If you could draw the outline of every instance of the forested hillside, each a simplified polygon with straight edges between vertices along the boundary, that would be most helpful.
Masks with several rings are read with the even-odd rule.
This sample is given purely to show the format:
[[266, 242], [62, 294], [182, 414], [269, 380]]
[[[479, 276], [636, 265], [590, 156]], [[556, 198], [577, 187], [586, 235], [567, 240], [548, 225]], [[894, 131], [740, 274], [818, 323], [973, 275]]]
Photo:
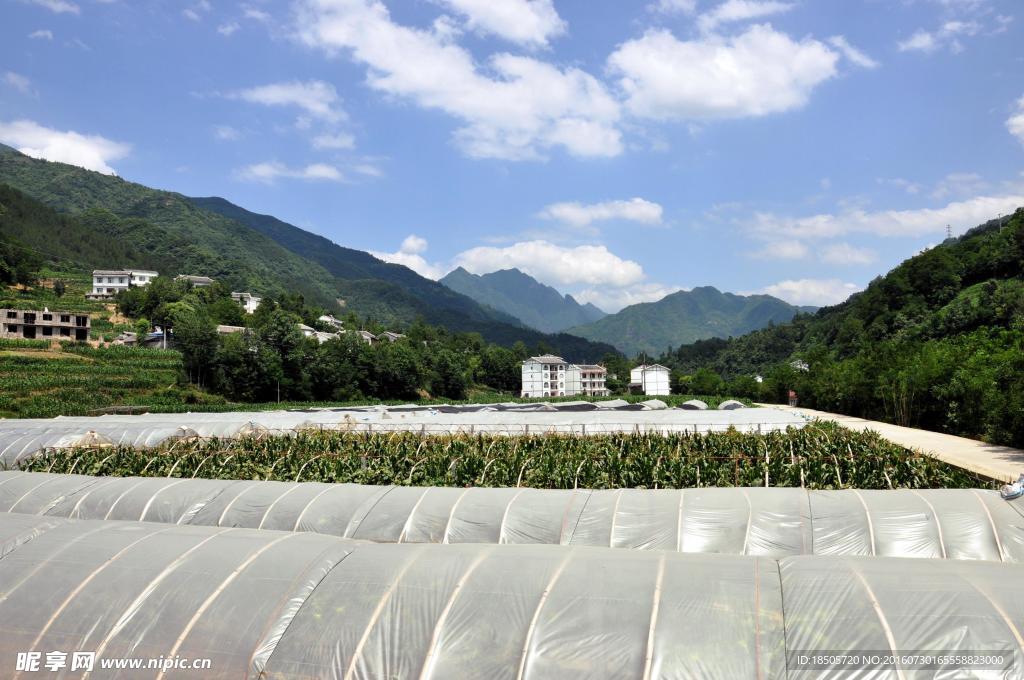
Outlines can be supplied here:
[[[748, 395], [783, 401], [789, 388], [798, 391], [801, 405], [1024, 446], [1024, 212], [1023, 208], [1010, 217], [989, 222], [911, 258], [844, 303], [730, 340], [709, 340], [680, 347], [660, 360], [684, 375], [683, 382], [729, 380], [731, 389]], [[797, 359], [807, 363], [806, 372], [790, 364]], [[764, 384], [754, 383], [753, 374], [764, 375]]]
[[459, 266], [439, 281], [447, 287], [471, 298], [480, 303], [507, 313], [526, 325], [544, 332], [559, 332], [571, 327], [603, 318], [606, 314], [592, 304], [581, 305], [570, 295], [563, 295], [553, 288], [543, 284], [517, 269], [509, 269], [476, 276]]
[[788, 321], [804, 310], [768, 295], [745, 296], [721, 292], [713, 287], [707, 286], [671, 294], [655, 302], [632, 305], [592, 323], [571, 328], [569, 332], [592, 340], [611, 343], [631, 357], [643, 352], [651, 356], [664, 352], [667, 348], [705, 338], [735, 336], [776, 323]]
[[159, 190], [65, 164], [34, 159], [0, 144], [0, 185], [8, 185], [3, 195], [18, 219], [9, 219], [0, 230], [0, 239], [85, 270], [92, 268], [146, 267], [170, 274], [185, 273], [211, 276], [233, 290], [248, 290], [266, 297], [280, 298], [297, 294], [333, 313], [351, 312], [398, 329], [420, 320], [458, 332], [478, 332], [488, 341], [508, 346], [520, 341], [531, 347], [559, 352], [576, 361], [595, 361], [614, 348], [566, 334], [548, 335], [524, 327], [508, 315], [485, 307], [402, 266], [385, 263], [364, 252], [347, 249], [268, 216], [259, 216], [219, 199], [200, 199], [221, 212], [206, 209], [179, 194]]

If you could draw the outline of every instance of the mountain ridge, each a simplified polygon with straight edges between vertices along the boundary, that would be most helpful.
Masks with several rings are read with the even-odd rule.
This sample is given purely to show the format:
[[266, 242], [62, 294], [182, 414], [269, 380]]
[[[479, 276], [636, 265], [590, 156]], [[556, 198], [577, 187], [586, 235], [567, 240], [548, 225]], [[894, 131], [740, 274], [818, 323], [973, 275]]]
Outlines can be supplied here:
[[544, 332], [558, 332], [575, 325], [595, 321], [607, 315], [593, 304], [580, 305], [570, 294], [562, 294], [553, 287], [543, 284], [517, 268], [504, 269], [481, 275], [473, 274], [460, 266], [438, 281], [445, 286], [492, 308], [503, 311], [528, 326]]
[[668, 348], [704, 339], [716, 337], [724, 338], [743, 334], [772, 324], [790, 321], [795, 316], [813, 308], [797, 307], [770, 295], [758, 294], [747, 296], [720, 291], [712, 286], [701, 286], [688, 291], [680, 291], [670, 294], [659, 300], [627, 306], [618, 312], [592, 323], [571, 327], [568, 332], [596, 341], [609, 342], [631, 357], [641, 352], [657, 356]]
[[[260, 216], [223, 199], [208, 199], [206, 207], [179, 193], [155, 189], [114, 176], [102, 174], [71, 165], [32, 158], [0, 143], [0, 182], [61, 214], [73, 216], [82, 236], [130, 245], [122, 262], [112, 250], [110, 262], [100, 267], [149, 266], [165, 271], [208, 275], [238, 290], [249, 290], [267, 296], [300, 293], [309, 301], [337, 312], [339, 298], [345, 299], [345, 308], [385, 324], [408, 325], [420, 319], [455, 332], [477, 332], [486, 340], [508, 346], [520, 340], [531, 347], [546, 346], [576, 360], [595, 361], [615, 348], [566, 334], [547, 335], [525, 327], [509, 315], [486, 307], [400, 265], [385, 263], [365, 252], [345, 248], [270, 216]], [[45, 251], [53, 240], [53, 232], [31, 232], [19, 236], [29, 246]], [[264, 217], [259, 229], [240, 220], [258, 222]], [[74, 243], [71, 252], [61, 254], [74, 261]], [[207, 208], [215, 200], [220, 212]]]

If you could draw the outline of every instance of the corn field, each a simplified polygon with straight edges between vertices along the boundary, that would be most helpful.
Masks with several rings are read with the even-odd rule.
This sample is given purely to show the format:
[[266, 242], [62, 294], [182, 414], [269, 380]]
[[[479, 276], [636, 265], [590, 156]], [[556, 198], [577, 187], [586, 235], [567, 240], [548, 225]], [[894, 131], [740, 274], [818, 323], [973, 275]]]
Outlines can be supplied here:
[[0, 417], [50, 417], [60, 415], [83, 415], [91, 410], [108, 406], [113, 403], [130, 403], [136, 400], [159, 401], [149, 395], [175, 384], [181, 369], [181, 356], [175, 352], [161, 352], [125, 347], [97, 348], [65, 342], [57, 352], [49, 352], [49, 342], [6, 340], [0, 343], [0, 350], [15, 350], [0, 353]]
[[682, 488], [716, 486], [775, 486], [819, 489], [962, 488], [993, 486], [989, 480], [980, 479], [962, 469], [887, 442], [874, 433], [858, 433], [831, 423], [818, 423], [799, 429], [761, 435], [730, 432], [695, 435], [620, 434], [588, 437], [569, 435], [514, 436], [464, 435], [424, 437], [414, 433], [350, 434], [335, 432], [302, 432], [292, 436], [255, 437], [227, 440], [178, 441], [156, 449], [106, 448], [51, 451], [23, 463], [24, 470], [97, 475], [190, 477], [421, 486], [571, 488]]

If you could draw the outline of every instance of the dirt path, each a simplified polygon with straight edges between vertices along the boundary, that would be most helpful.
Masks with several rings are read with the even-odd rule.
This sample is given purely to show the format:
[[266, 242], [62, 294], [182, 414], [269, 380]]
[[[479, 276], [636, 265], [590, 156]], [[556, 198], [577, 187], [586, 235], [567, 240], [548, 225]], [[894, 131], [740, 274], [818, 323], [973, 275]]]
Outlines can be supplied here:
[[1024, 471], [1024, 450], [990, 444], [957, 436], [910, 428], [843, 415], [807, 409], [776, 405], [763, 405], [802, 414], [808, 417], [835, 421], [852, 430], [874, 430], [890, 441], [903, 446], [929, 453], [946, 462], [998, 480], [1013, 481]]

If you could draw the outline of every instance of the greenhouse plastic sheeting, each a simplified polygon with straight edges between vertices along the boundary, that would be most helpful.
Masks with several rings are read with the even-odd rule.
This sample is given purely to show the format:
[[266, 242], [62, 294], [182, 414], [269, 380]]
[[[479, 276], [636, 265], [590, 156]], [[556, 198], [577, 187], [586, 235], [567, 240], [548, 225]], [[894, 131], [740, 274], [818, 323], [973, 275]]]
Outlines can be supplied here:
[[749, 408], [721, 411], [696, 411], [680, 409], [659, 409], [641, 404], [630, 404], [616, 408], [590, 408], [582, 412], [571, 404], [509, 404], [505, 405], [432, 408], [419, 406], [255, 412], [110, 415], [95, 417], [60, 417], [49, 419], [0, 420], [0, 467], [12, 468], [23, 458], [51, 448], [67, 448], [83, 444], [83, 438], [89, 436], [111, 444], [150, 447], [178, 438], [201, 437], [231, 438], [256, 433], [290, 434], [307, 429], [365, 432], [407, 431], [428, 434], [442, 434], [462, 432], [505, 434], [540, 434], [548, 432], [595, 434], [614, 432], [696, 432], [723, 431], [732, 426], [741, 431], [770, 431], [804, 426], [808, 420], [799, 415], [772, 408]]
[[[796, 651], [990, 651], [1011, 658], [1009, 670], [984, 672], [984, 677], [1021, 678], [1021, 629], [1024, 624], [1024, 565], [882, 558], [789, 557], [780, 559], [563, 546], [431, 545], [381, 545], [312, 534], [127, 522], [66, 520], [0, 513], [0, 584], [0, 675], [14, 678], [18, 652], [95, 652], [95, 677], [343, 679], [414, 678], [564, 679], [571, 678], [818, 678], [822, 671], [800, 671]], [[102, 669], [103, 659], [209, 659], [209, 669], [126, 674]], [[848, 676], [873, 679], [935, 677], [936, 671], [899, 673], [885, 668]], [[83, 677], [67, 668], [46, 677]]]
[[168, 523], [313, 532], [384, 543], [450, 543], [555, 544], [767, 556], [811, 554], [940, 558], [1024, 562], [1024, 499], [1004, 502], [995, 491], [966, 489], [809, 491], [798, 488], [705, 488], [678, 490], [552, 490], [521, 488], [457, 488], [159, 478], [107, 477], [0, 471], [0, 511], [73, 518], [136, 520]]

